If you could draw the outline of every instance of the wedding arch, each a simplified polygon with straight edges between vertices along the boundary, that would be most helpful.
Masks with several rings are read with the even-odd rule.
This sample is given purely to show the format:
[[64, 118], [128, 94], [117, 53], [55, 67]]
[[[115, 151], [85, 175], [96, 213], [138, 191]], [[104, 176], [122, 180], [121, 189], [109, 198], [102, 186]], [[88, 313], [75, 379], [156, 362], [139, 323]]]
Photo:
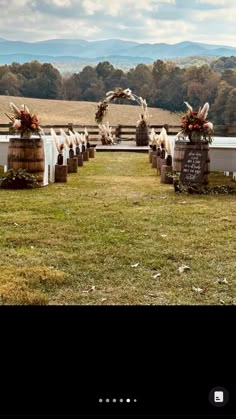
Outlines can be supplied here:
[[139, 119], [137, 123], [136, 134], [136, 145], [148, 145], [149, 141], [149, 131], [148, 127], [149, 123], [149, 117], [146, 100], [132, 93], [132, 91], [128, 88], [123, 90], [120, 86], [111, 91], [106, 93], [106, 98], [99, 102], [97, 108], [95, 115], [95, 119], [98, 124], [102, 136], [107, 133], [108, 137], [111, 131], [108, 122], [107, 125], [103, 125], [103, 120], [108, 111], [109, 102], [110, 103], [117, 99], [126, 99], [130, 100], [135, 101], [141, 106], [141, 113]]

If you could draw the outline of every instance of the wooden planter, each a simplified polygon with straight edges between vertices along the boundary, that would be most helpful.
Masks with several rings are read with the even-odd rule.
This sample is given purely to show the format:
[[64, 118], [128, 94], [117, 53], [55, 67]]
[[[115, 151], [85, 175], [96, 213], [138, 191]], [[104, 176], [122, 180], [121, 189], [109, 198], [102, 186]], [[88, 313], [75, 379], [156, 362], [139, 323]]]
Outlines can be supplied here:
[[78, 158], [76, 157], [72, 157], [74, 158], [67, 158], [68, 172], [69, 173], [77, 173], [78, 163]]
[[83, 159], [83, 161], [89, 161], [89, 153], [90, 152], [86, 151], [82, 153]]
[[95, 148], [94, 147], [90, 147], [88, 150], [89, 154], [89, 158], [95, 158]]
[[186, 150], [199, 151], [206, 151], [207, 153], [207, 158], [206, 163], [204, 169], [203, 181], [202, 182], [204, 185], [208, 184], [208, 176], [210, 172], [210, 168], [209, 149], [209, 144], [201, 142], [193, 143], [192, 143], [185, 141], [176, 141], [175, 146], [174, 152], [173, 167], [173, 171], [176, 172], [181, 172], [182, 164], [185, 154]]
[[67, 182], [68, 165], [60, 165], [56, 164], [55, 167], [55, 182]]
[[173, 184], [173, 178], [170, 176], [168, 176], [173, 174], [172, 166], [164, 165], [162, 165], [161, 170], [161, 183], [168, 184]]
[[78, 160], [78, 166], [83, 166], [83, 157], [82, 153], [78, 154], [76, 156]]
[[141, 125], [136, 127], [136, 145], [139, 146], [147, 146], [149, 143], [149, 130], [147, 125], [145, 124]]
[[39, 185], [43, 186], [43, 179], [44, 177], [45, 163], [44, 146], [43, 141], [40, 137], [38, 138], [26, 138], [10, 138], [9, 142], [8, 151], [8, 169], [24, 169], [28, 172], [38, 177], [38, 181]]
[[152, 168], [157, 168], [157, 157], [156, 153], [153, 152], [152, 157]]

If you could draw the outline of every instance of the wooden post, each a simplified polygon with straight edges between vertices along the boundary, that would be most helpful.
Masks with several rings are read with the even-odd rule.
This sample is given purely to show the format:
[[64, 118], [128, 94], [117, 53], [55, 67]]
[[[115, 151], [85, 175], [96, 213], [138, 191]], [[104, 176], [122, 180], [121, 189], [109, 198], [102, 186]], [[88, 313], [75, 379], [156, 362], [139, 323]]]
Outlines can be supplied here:
[[121, 132], [121, 126], [122, 125], [118, 124], [115, 129], [115, 136], [116, 138], [120, 138]]
[[55, 182], [67, 182], [68, 165], [60, 165], [56, 164], [55, 167]]
[[79, 154], [76, 156], [78, 160], [78, 166], [83, 166], [83, 156], [81, 152], [80, 154]]
[[89, 161], [89, 153], [87, 149], [86, 151], [82, 153], [83, 157], [83, 161]]
[[73, 123], [68, 123], [68, 133], [69, 135], [69, 130], [73, 132], [74, 132], [73, 127]]
[[173, 178], [170, 176], [168, 176], [173, 174], [172, 166], [168, 166], [163, 164], [161, 168], [161, 183], [168, 184], [173, 184]]
[[89, 153], [89, 158], [95, 158], [95, 148], [93, 147], [91, 147], [88, 149]]
[[157, 156], [157, 162], [156, 166], [157, 170], [157, 175], [160, 175], [161, 173], [161, 160], [160, 156]]
[[150, 151], [149, 149], [149, 154], [148, 159], [149, 157], [149, 163], [152, 163], [152, 158], [153, 152], [152, 148]]
[[77, 173], [78, 163], [78, 158], [76, 157], [72, 157], [74, 158], [67, 158], [68, 172], [69, 173]]
[[156, 153], [153, 153], [152, 158], [152, 168], [156, 168], [157, 166], [157, 157]]
[[163, 165], [166, 165], [166, 159], [164, 159], [160, 158], [160, 172], [161, 174], [161, 169]]

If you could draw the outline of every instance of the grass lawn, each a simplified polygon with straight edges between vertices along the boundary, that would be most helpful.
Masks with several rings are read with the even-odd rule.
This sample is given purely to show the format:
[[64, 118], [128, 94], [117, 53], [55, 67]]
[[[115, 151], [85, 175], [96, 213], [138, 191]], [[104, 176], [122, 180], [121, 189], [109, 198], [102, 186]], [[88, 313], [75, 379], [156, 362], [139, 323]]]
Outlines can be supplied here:
[[[53, 184], [42, 189], [20, 191], [0, 190], [0, 270], [0, 304], [52, 304], [115, 305], [181, 305], [236, 304], [236, 195], [175, 195], [173, 186], [160, 184], [160, 179], [148, 162], [147, 153], [111, 153], [99, 153], [75, 174], [69, 174], [67, 184]], [[177, 269], [185, 264], [191, 268], [181, 273]], [[219, 175], [211, 174], [211, 179], [214, 183]], [[233, 182], [225, 177], [224, 182]]]

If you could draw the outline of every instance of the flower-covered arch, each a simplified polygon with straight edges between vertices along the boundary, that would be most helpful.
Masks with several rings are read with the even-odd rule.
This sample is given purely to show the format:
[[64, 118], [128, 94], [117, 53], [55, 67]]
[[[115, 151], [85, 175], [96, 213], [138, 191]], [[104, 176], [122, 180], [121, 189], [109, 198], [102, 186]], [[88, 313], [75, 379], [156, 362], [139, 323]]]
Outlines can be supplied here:
[[111, 127], [109, 127], [109, 123], [103, 124], [103, 120], [108, 111], [108, 107], [111, 102], [117, 99], [128, 99], [137, 102], [141, 107], [141, 113], [137, 122], [137, 127], [148, 127], [149, 119], [150, 117], [148, 113], [146, 100], [132, 93], [132, 92], [129, 88], [123, 89], [120, 87], [118, 87], [113, 90], [115, 91], [110, 91], [106, 93], [106, 98], [98, 103], [97, 108], [95, 115], [95, 119], [98, 124], [100, 133], [102, 138], [102, 144], [110, 144], [114, 142], [111, 131]]

